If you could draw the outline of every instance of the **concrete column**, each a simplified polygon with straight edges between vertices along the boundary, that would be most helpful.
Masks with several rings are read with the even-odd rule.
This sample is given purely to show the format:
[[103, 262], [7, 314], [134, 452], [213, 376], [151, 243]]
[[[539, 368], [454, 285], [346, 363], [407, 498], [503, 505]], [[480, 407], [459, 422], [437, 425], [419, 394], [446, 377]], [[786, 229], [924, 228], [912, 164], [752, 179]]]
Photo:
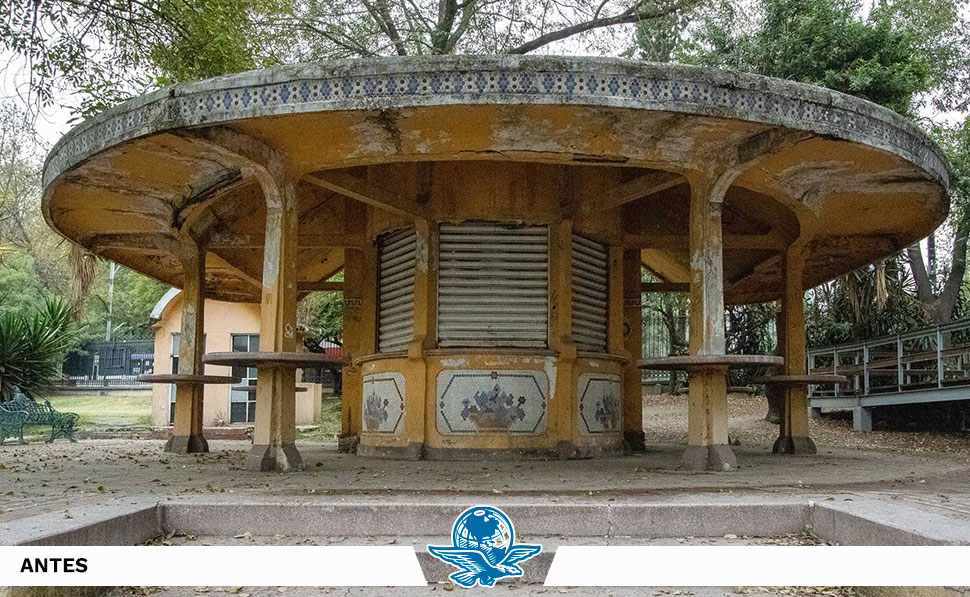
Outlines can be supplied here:
[[624, 249], [621, 262], [622, 274], [621, 278], [623, 299], [622, 307], [623, 351], [628, 360], [623, 369], [623, 402], [622, 415], [624, 439], [633, 451], [640, 452], [645, 450], [645, 439], [643, 430], [642, 411], [643, 406], [641, 372], [638, 365], [642, 355], [642, 336], [643, 326], [642, 315], [641, 268], [640, 249]]
[[[730, 181], [726, 176], [709, 173], [699, 173], [687, 177], [691, 187], [689, 222], [690, 277], [689, 352], [692, 356], [726, 354], [723, 286], [722, 239], [722, 201]], [[727, 382], [727, 367], [690, 369], [688, 399], [688, 446], [683, 456], [682, 466], [690, 470], [710, 470], [727, 471], [737, 468], [736, 458], [728, 443]]]
[[561, 401], [556, 426], [558, 436], [557, 451], [561, 458], [578, 458], [582, 455], [573, 438], [578, 431], [577, 410], [573, 379], [577, 350], [572, 334], [572, 253], [573, 219], [565, 219], [551, 225], [550, 264], [550, 348], [559, 354], [556, 370], [556, 380], [550, 379], [550, 386], [555, 383], [555, 394], [549, 397], [551, 401]]
[[[204, 354], [205, 251], [193, 246], [181, 256], [183, 272], [183, 286], [181, 294], [182, 310], [178, 374], [187, 375], [201, 375], [203, 371], [202, 359]], [[203, 435], [204, 385], [196, 382], [177, 382], [173, 433], [164, 447], [164, 451], [176, 453], [204, 453], [209, 451], [207, 442]]]
[[416, 254], [414, 278], [413, 338], [407, 347], [406, 394], [425, 398], [415, 402], [416, 407], [405, 413], [404, 425], [408, 439], [403, 456], [408, 459], [422, 459], [429, 434], [434, 429], [433, 416], [435, 409], [435, 390], [430, 390], [424, 351], [434, 346], [436, 339], [436, 325], [437, 317], [436, 270], [428, 265], [437, 262], [435, 248], [437, 236], [432, 224], [425, 220], [415, 221]]
[[853, 429], [858, 432], [868, 433], [872, 431], [872, 407], [860, 407], [862, 406], [853, 408]]
[[342, 377], [341, 390], [342, 416], [341, 433], [338, 439], [338, 451], [351, 453], [355, 452], [361, 428], [362, 379], [360, 366], [354, 364], [355, 359], [364, 355], [361, 345], [361, 320], [363, 316], [362, 302], [364, 265], [364, 250], [346, 248], [344, 252], [344, 282], [343, 343], [342, 350], [345, 364], [341, 372]]
[[[295, 183], [282, 177], [274, 177], [261, 180], [267, 206], [260, 325], [260, 349], [265, 352], [296, 352], [297, 278], [296, 264], [297, 252], [298, 216]], [[256, 414], [253, 446], [247, 459], [247, 469], [256, 471], [295, 470], [302, 468], [302, 459], [295, 445], [295, 368], [260, 366], [258, 370], [256, 398]]]
[[[804, 259], [800, 248], [790, 248], [784, 253], [782, 270], [783, 286], [783, 303], [779, 318], [783, 332], [778, 339], [785, 360], [784, 371], [786, 375], [805, 375], [807, 371], [806, 348], [806, 337], [803, 301], [803, 284], [802, 279]], [[785, 385], [778, 439], [773, 446], [773, 453], [791, 453], [814, 454], [817, 450], [809, 432], [807, 387], [803, 385]]]

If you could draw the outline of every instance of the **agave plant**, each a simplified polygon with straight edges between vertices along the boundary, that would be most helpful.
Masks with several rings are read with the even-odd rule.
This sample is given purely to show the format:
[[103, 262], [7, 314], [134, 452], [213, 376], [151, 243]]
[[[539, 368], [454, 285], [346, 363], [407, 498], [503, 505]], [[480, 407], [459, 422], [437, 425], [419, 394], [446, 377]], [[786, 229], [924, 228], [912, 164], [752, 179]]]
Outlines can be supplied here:
[[26, 316], [7, 311], [0, 313], [0, 402], [12, 399], [17, 387], [29, 396], [52, 386], [60, 379], [63, 360], [76, 341], [78, 332], [73, 320], [71, 311], [64, 301], [51, 296], [35, 313]]

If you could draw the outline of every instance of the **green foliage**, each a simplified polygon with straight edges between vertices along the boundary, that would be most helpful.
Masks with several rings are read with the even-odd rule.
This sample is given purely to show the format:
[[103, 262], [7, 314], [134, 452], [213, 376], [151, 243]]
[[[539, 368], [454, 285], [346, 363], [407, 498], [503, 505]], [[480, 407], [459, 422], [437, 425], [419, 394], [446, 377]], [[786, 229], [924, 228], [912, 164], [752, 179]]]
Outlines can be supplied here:
[[276, 59], [261, 53], [259, 28], [254, 18], [263, 13], [277, 13], [285, 9], [284, 4], [270, 0], [197, 0], [193, 2], [159, 2], [158, 9], [165, 18], [178, 25], [179, 35], [175, 35], [166, 43], [154, 43], [150, 50], [150, 60], [159, 73], [155, 83], [162, 85], [195, 80], [254, 69], [276, 63]]
[[18, 388], [31, 397], [37, 392], [54, 384], [60, 377], [64, 356], [74, 345], [77, 339], [76, 329], [69, 309], [63, 300], [50, 296], [32, 314], [23, 314], [4, 309], [0, 317], [0, 402], [13, 398], [14, 389]]
[[25, 251], [14, 251], [4, 254], [0, 259], [0, 305], [5, 315], [9, 313], [18, 316], [23, 316], [34, 312], [37, 305], [43, 304], [46, 291], [35, 270], [34, 258]]
[[[149, 318], [152, 309], [169, 286], [118, 265], [115, 277], [114, 292], [112, 298], [112, 339], [151, 338], [152, 334]], [[95, 282], [85, 302], [82, 318], [83, 330], [82, 335], [83, 341], [100, 339], [104, 339], [108, 315], [109, 294], [108, 263], [102, 261], [98, 266]]]
[[[316, 341], [325, 339], [341, 343], [343, 335], [343, 292], [322, 291], [309, 294], [299, 303], [299, 319], [302, 325], [307, 331], [307, 338]], [[330, 278], [331, 282], [343, 282], [343, 273], [341, 272]]]
[[838, 279], [834, 282], [817, 287], [807, 293], [806, 304], [807, 343], [811, 347], [826, 346], [912, 330], [930, 324], [923, 307], [914, 295], [913, 281], [909, 274], [903, 256], [885, 259], [886, 292], [884, 305], [877, 297], [877, 269], [874, 265], [861, 268]]
[[966, 117], [962, 123], [954, 126], [938, 125], [933, 128], [933, 136], [945, 153], [950, 167], [950, 191], [952, 216], [958, 219], [964, 219], [970, 217], [970, 117]]
[[[891, 108], [901, 113], [912, 114], [917, 100], [943, 83], [941, 77], [951, 75], [956, 66], [941, 73], [930, 51], [945, 52], [940, 48], [930, 48], [923, 37], [930, 26], [922, 16], [942, 2], [907, 2], [905, 8], [912, 18], [907, 21], [899, 16], [905, 7], [890, 2], [864, 16], [860, 3], [854, 0], [760, 0], [754, 20], [736, 9], [735, 3], [723, 2], [715, 9], [707, 11], [694, 41], [680, 54], [685, 60], [706, 65], [735, 68], [760, 74], [819, 85], [858, 96]], [[934, 28], [938, 30], [954, 23], [935, 22]]]
[[355, 3], [342, 0], [138, 0], [100, 0], [96, 2], [40, 0], [7, 3], [0, 25], [0, 48], [26, 62], [30, 71], [31, 100], [45, 106], [54, 103], [59, 91], [77, 92], [81, 99], [80, 114], [90, 115], [158, 85], [220, 75], [273, 64], [388, 55], [522, 53], [546, 49], [554, 52], [617, 53], [624, 27], [684, 13], [699, 0], [577, 0], [569, 2], [525, 2], [521, 0], [363, 0]]

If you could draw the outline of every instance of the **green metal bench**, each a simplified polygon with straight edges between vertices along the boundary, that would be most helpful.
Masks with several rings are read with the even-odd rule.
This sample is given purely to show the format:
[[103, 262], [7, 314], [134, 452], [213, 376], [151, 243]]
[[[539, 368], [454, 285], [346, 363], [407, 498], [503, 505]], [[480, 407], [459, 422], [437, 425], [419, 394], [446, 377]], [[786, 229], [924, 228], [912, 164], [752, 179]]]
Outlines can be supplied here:
[[9, 407], [7, 403], [0, 403], [0, 445], [3, 445], [7, 437], [19, 436], [19, 441], [22, 445], [26, 443], [23, 437], [23, 427], [28, 417], [27, 412]]
[[16, 430], [21, 443], [26, 443], [23, 438], [23, 427], [28, 424], [45, 425], [50, 425], [51, 433], [47, 443], [51, 443], [58, 437], [63, 437], [72, 442], [76, 442], [75, 434], [76, 426], [79, 416], [74, 413], [62, 413], [54, 409], [48, 399], [41, 403], [36, 402], [22, 393], [18, 393], [14, 399], [0, 406], [0, 421], [7, 420], [2, 425], [3, 429], [0, 433], [0, 445], [9, 436], [13, 435], [11, 431]]

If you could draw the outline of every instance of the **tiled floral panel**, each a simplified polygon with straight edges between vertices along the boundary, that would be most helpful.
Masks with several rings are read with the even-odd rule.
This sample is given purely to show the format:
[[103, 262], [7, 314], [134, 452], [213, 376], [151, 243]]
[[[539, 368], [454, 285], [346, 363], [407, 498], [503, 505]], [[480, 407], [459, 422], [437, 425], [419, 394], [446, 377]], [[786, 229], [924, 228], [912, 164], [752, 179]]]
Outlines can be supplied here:
[[502, 432], [512, 434], [542, 434], [547, 430], [547, 403], [549, 380], [543, 371], [517, 370], [446, 370], [439, 373], [437, 380], [437, 430], [444, 435], [463, 435], [490, 432]]
[[400, 432], [403, 425], [405, 386], [405, 378], [401, 373], [393, 372], [365, 375], [363, 379], [362, 420], [362, 429], [364, 433], [396, 434]]
[[621, 383], [620, 376], [595, 373], [584, 373], [580, 375], [577, 391], [578, 395], [580, 432], [587, 434], [596, 434], [617, 432], [621, 430]]

